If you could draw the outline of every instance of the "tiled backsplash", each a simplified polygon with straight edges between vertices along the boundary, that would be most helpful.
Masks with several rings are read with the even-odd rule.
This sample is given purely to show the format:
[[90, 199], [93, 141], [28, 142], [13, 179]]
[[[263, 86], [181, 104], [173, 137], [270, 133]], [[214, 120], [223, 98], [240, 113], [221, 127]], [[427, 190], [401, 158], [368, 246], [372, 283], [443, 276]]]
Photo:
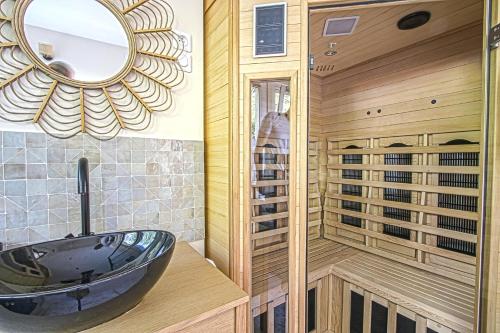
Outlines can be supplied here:
[[61, 140], [39, 133], [0, 132], [1, 145], [0, 192], [0, 241], [10, 247], [64, 237], [69, 233], [78, 234], [80, 230], [80, 197], [77, 191], [77, 162], [80, 157], [86, 157], [90, 163], [91, 228], [94, 233], [128, 229], [160, 229], [172, 231], [180, 240], [195, 241], [204, 239], [204, 197], [203, 142], [120, 137], [107, 141], [98, 141], [87, 135], [79, 135], [71, 139]]

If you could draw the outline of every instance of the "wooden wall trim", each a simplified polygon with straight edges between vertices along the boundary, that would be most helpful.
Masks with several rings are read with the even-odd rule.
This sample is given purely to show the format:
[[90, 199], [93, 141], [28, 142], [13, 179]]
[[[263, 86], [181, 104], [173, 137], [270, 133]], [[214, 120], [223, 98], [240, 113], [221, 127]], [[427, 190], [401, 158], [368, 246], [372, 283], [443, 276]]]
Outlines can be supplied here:
[[[483, 249], [482, 286], [481, 331], [488, 333], [498, 332], [500, 329], [500, 287], [499, 282], [500, 248], [499, 244], [500, 240], [500, 210], [498, 204], [500, 197], [500, 96], [499, 88], [500, 76], [500, 61], [499, 50], [495, 50], [490, 53], [490, 61], [491, 67], [489, 71], [490, 74], [489, 87], [485, 87], [484, 95], [489, 95], [489, 122], [488, 126], [489, 134], [488, 157], [487, 165], [488, 171], [487, 177], [486, 206], [484, 229], [485, 235]], [[489, 1], [492, 4], [491, 11], [491, 25], [493, 26], [500, 23], [500, 4], [498, 0], [491, 1], [485, 0], [486, 8]], [[486, 37], [486, 30], [490, 28], [485, 25], [484, 29]], [[488, 42], [485, 37], [484, 44]], [[485, 52], [490, 52], [488, 51], [485, 46]]]
[[204, 0], [204, 12], [206, 13], [210, 8], [217, 0]]
[[240, 256], [242, 248], [241, 239], [241, 230], [239, 221], [240, 217], [240, 196], [239, 198], [240, 189], [239, 180], [240, 176], [239, 167], [240, 163], [239, 138], [239, 125], [240, 121], [239, 114], [239, 48], [233, 46], [239, 45], [239, 0], [230, 0], [229, 14], [230, 24], [229, 49], [229, 56], [230, 62], [229, 66], [230, 94], [229, 100], [230, 138], [231, 139], [229, 157], [230, 177], [229, 181], [230, 187], [230, 209], [229, 213], [230, 233], [230, 278], [241, 287], [244, 288], [243, 276], [240, 271], [240, 264], [241, 260]]
[[297, 197], [298, 201], [297, 226], [298, 239], [294, 246], [296, 246], [295, 252], [298, 263], [294, 272], [296, 286], [292, 284], [289, 286], [297, 288], [296, 294], [298, 304], [295, 305], [298, 322], [293, 322], [298, 332], [305, 332], [307, 325], [307, 245], [308, 227], [307, 223], [308, 217], [308, 174], [309, 118], [309, 82], [310, 78], [309, 61], [309, 3], [306, 1], [302, 1], [300, 14], [301, 22], [301, 37], [299, 84], [298, 117], [298, 127], [297, 138], [298, 142], [297, 161], [301, 161], [298, 167], [298, 178]]

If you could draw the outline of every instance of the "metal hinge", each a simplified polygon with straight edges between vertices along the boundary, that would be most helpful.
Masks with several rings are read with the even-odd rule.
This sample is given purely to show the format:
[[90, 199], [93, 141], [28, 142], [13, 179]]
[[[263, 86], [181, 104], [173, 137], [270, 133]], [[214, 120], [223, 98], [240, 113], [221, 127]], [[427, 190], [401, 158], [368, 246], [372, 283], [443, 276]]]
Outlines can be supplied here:
[[489, 43], [490, 49], [495, 49], [499, 47], [500, 45], [500, 24], [497, 25], [491, 28], [489, 38]]
[[314, 70], [314, 56], [311, 54], [309, 57], [309, 68], [311, 71]]

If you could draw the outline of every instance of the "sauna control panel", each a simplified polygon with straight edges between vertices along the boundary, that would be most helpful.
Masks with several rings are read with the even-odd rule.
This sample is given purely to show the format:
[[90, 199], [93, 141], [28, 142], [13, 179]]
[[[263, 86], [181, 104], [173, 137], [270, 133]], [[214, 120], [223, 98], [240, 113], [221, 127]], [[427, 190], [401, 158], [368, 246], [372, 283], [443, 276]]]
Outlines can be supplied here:
[[286, 56], [286, 15], [287, 10], [286, 3], [276, 3], [272, 4], [258, 5], [254, 7], [254, 57], [261, 57], [282, 56]]

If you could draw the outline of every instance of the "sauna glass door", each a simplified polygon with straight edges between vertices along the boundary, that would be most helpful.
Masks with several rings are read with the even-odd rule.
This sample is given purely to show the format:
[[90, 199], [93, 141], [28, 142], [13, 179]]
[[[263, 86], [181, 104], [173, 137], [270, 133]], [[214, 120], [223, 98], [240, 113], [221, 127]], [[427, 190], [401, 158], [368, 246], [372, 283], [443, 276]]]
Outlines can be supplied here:
[[289, 144], [290, 130], [289, 121], [290, 101], [289, 80], [257, 80], [251, 82], [251, 136], [250, 144], [251, 156], [250, 160], [251, 166], [250, 195], [251, 223], [250, 228], [252, 260], [252, 291], [254, 302], [252, 302], [253, 332], [287, 332], [288, 297], [287, 293], [288, 271], [288, 228], [289, 206]]

